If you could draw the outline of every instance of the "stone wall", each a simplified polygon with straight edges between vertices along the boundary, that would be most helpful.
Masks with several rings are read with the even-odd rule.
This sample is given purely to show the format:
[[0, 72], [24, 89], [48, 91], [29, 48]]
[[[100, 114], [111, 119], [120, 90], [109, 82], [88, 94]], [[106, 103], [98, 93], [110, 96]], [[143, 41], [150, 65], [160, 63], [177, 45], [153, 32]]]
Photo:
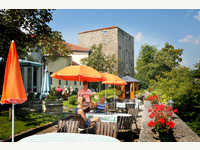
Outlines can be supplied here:
[[130, 35], [124, 31], [119, 28], [118, 31], [118, 63], [118, 74], [121, 76], [125, 76], [127, 72], [129, 75], [133, 75], [134, 71], [133, 72], [134, 66], [134, 55], [133, 36]]
[[[189, 128], [176, 114], [173, 114], [174, 118], [175, 126], [173, 130], [174, 131], [173, 135], [174, 135], [176, 141], [179, 142], [200, 142], [200, 137]], [[152, 132], [150, 127], [147, 126], [147, 124], [150, 120], [148, 110], [151, 106], [151, 103], [149, 101], [145, 101], [144, 104], [144, 111], [142, 115], [142, 125], [140, 133], [139, 140], [141, 142], [156, 142], [157, 140], [153, 138], [153, 132]]]
[[133, 36], [132, 36], [126, 32], [121, 29], [117, 27], [113, 28], [98, 30], [87, 32], [79, 33], [78, 40], [78, 45], [83, 46], [81, 47], [91, 48], [91, 46], [95, 44], [97, 45], [102, 44], [103, 47], [102, 50], [105, 55], [110, 55], [115, 54], [117, 61], [116, 68], [118, 71], [118, 75], [121, 76], [125, 75], [126, 71], [127, 72], [131, 75], [133, 74], [134, 64], [134, 45]]

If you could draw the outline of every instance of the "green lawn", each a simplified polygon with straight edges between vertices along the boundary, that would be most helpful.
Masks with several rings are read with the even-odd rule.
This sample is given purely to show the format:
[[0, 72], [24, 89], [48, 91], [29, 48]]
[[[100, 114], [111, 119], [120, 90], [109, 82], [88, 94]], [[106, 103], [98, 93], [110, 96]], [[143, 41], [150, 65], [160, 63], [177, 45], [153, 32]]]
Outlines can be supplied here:
[[75, 109], [77, 105], [73, 105], [68, 102], [70, 101], [63, 101], [63, 106], [65, 106], [72, 109]]
[[[33, 128], [37, 126], [47, 124], [47, 123], [55, 121], [65, 117], [65, 114], [51, 114], [38, 113], [34, 113], [18, 111], [18, 113], [16, 110], [15, 115], [15, 134], [19, 133], [28, 129]], [[12, 121], [9, 121], [8, 118], [8, 111], [3, 111], [5, 112], [0, 112], [0, 140], [6, 139], [11, 136]]]

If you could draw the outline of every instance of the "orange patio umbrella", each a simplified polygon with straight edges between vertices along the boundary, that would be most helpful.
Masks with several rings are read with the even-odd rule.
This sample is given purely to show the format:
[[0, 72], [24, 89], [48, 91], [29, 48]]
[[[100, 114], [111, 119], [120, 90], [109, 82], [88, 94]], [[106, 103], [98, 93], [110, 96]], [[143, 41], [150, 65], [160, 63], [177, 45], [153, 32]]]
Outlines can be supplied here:
[[125, 81], [119, 77], [115, 75], [107, 73], [102, 73], [104, 78], [105, 78], [105, 81], [101, 82], [104, 84], [121, 85], [126, 85], [127, 84], [126, 81]]
[[67, 80], [83, 82], [83, 81], [92, 82], [104, 81], [105, 79], [102, 75], [101, 73], [94, 69], [90, 67], [82, 65], [78, 65], [80, 66], [69, 66], [62, 69], [52, 74], [51, 77], [54, 78], [61, 80]]
[[6, 66], [4, 78], [3, 89], [1, 100], [1, 104], [12, 104], [12, 141], [14, 141], [14, 104], [19, 104], [24, 103], [27, 99], [25, 90], [21, 74], [21, 71], [17, 53], [14, 41], [12, 41], [10, 47], [8, 56]]
[[[102, 74], [105, 79], [106, 80], [101, 83], [105, 84], [109, 84], [114, 85], [114, 89], [115, 87], [115, 85], [126, 85], [127, 84], [126, 81], [125, 81], [119, 77], [115, 75], [108, 73], [102, 73]], [[115, 92], [114, 94], [114, 101], [115, 99]], [[106, 93], [105, 94], [106, 96]]]

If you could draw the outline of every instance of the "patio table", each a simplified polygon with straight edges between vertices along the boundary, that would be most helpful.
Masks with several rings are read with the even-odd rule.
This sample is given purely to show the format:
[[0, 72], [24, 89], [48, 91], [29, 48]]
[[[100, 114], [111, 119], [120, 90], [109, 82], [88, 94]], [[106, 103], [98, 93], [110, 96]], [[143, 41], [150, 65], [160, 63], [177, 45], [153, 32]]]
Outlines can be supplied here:
[[139, 99], [135, 99], [135, 102], [117, 102], [116, 105], [117, 108], [126, 108], [126, 104], [135, 104], [135, 108], [139, 108], [140, 102], [140, 100]]
[[99, 117], [100, 121], [103, 122], [110, 122], [117, 123], [117, 117], [120, 116], [127, 116], [131, 117], [131, 115], [130, 114], [120, 113], [106, 114], [108, 113], [86, 113], [86, 117], [90, 119], [94, 117]]
[[91, 134], [87, 134], [69, 133], [49, 133], [45, 134], [35, 135], [24, 138], [18, 142], [121, 142], [118, 139], [107, 136]]

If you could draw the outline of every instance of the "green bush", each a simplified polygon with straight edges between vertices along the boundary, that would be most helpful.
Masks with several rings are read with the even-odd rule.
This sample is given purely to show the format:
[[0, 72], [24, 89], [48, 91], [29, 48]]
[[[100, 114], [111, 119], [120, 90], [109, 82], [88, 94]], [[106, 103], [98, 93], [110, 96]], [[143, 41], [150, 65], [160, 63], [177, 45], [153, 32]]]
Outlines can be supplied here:
[[69, 104], [73, 105], [77, 105], [77, 96], [75, 95], [73, 95], [68, 98]]

